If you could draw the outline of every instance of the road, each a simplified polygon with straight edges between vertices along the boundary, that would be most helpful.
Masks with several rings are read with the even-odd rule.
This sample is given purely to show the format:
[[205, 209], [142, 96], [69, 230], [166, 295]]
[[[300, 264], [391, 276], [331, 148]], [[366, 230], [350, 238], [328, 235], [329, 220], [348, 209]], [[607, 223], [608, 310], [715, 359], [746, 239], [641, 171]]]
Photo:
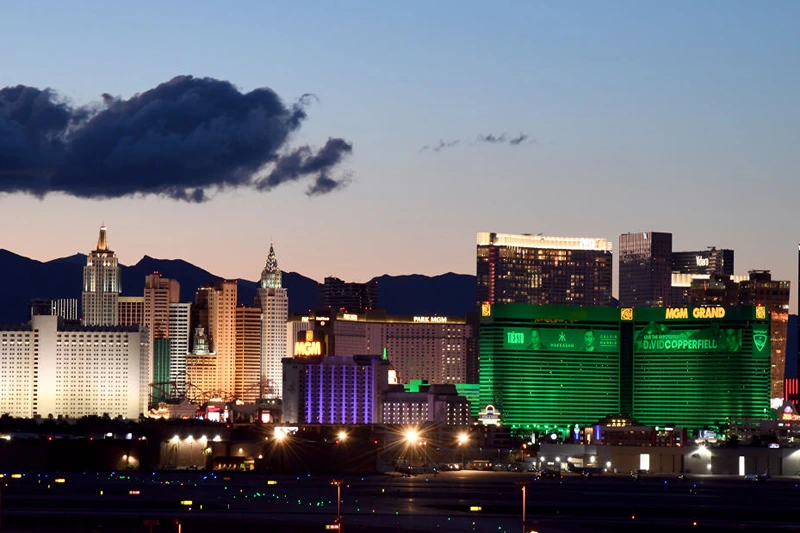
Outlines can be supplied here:
[[[682, 482], [673, 477], [644, 475], [638, 482], [625, 475], [600, 476], [590, 479], [568, 474], [561, 481], [550, 479], [537, 480], [525, 473], [467, 471], [405, 477], [397, 475], [343, 476], [342, 497], [343, 530], [349, 533], [441, 531], [497, 533], [521, 531], [522, 492], [516, 481], [526, 479], [528, 527], [544, 533], [663, 531], [800, 531], [796, 502], [800, 496], [800, 478], [777, 478], [753, 484], [737, 477], [697, 476]], [[336, 489], [328, 475], [272, 476], [238, 473], [172, 472], [168, 473], [98, 474], [26, 474], [22, 479], [3, 477], [1, 532], [6, 533], [39, 532], [59, 533], [148, 532], [145, 520], [158, 520], [152, 532], [178, 531], [178, 520], [184, 533], [233, 532], [239, 531], [322, 532], [336, 517]]]

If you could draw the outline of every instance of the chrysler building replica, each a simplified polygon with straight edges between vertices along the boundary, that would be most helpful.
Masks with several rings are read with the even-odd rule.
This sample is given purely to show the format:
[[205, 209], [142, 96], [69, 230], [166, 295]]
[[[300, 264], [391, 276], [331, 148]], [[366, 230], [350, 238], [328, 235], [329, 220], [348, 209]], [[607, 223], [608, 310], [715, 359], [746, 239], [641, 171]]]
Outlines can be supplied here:
[[262, 271], [258, 290], [257, 301], [261, 308], [261, 383], [270, 387], [277, 397], [282, 397], [282, 358], [286, 356], [287, 344], [288, 298], [286, 289], [282, 287], [282, 274], [279, 268], [273, 247], [271, 243], [266, 263]]
[[96, 249], [89, 254], [83, 272], [82, 313], [84, 326], [118, 326], [118, 301], [121, 290], [121, 275], [116, 254], [108, 248], [108, 244], [105, 225], [101, 225]]

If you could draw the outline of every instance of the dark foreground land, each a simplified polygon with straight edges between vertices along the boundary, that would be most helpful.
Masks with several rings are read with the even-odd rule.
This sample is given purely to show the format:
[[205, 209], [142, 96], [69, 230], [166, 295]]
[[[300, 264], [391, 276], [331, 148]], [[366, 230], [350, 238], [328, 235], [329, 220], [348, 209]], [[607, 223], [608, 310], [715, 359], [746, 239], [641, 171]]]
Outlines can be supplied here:
[[[586, 532], [782, 531], [800, 533], [800, 478], [776, 478], [761, 482], [746, 482], [742, 478], [700, 476], [681, 481], [673, 477], [645, 476], [637, 481], [628, 476], [600, 476], [590, 479], [568, 474], [563, 480], [547, 479], [535, 480], [530, 474], [468, 471], [404, 477], [397, 475], [345, 476], [342, 488], [343, 531], [350, 533], [440, 531], [503, 533], [522, 531], [522, 492], [516, 481], [529, 480], [526, 490], [528, 529], [543, 533]], [[169, 473], [65, 474], [27, 474], [22, 478], [11, 478], [9, 474], [3, 479], [0, 530], [4, 533], [39, 532], [60, 533], [151, 532], [230, 533], [242, 531], [279, 532], [324, 532], [337, 514], [336, 489], [328, 476], [275, 476], [195, 472]]]

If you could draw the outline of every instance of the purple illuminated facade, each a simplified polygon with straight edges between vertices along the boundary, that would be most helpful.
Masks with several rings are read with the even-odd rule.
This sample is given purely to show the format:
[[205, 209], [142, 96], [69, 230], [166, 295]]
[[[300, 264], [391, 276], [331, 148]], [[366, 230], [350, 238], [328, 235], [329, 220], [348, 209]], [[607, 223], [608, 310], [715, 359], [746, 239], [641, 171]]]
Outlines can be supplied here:
[[389, 362], [378, 355], [357, 355], [352, 357], [332, 356], [283, 358], [283, 423], [322, 424], [371, 424], [381, 422], [384, 397], [389, 387]]

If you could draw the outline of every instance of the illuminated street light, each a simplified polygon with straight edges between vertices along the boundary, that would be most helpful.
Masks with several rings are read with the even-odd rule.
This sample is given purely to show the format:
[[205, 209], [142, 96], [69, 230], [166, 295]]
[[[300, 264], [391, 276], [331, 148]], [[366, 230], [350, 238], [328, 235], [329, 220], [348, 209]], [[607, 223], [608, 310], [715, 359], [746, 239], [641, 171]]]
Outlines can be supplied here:
[[343, 442], [347, 439], [348, 435], [347, 432], [343, 431], [339, 431], [337, 437], [339, 442]]
[[417, 431], [413, 429], [409, 429], [411, 430], [406, 431], [405, 436], [406, 441], [411, 444], [416, 444], [419, 440], [419, 435]]
[[460, 433], [458, 436], [458, 444], [461, 449], [461, 468], [463, 469], [465, 465], [464, 455], [465, 451], [466, 444], [469, 439], [468, 433]]

